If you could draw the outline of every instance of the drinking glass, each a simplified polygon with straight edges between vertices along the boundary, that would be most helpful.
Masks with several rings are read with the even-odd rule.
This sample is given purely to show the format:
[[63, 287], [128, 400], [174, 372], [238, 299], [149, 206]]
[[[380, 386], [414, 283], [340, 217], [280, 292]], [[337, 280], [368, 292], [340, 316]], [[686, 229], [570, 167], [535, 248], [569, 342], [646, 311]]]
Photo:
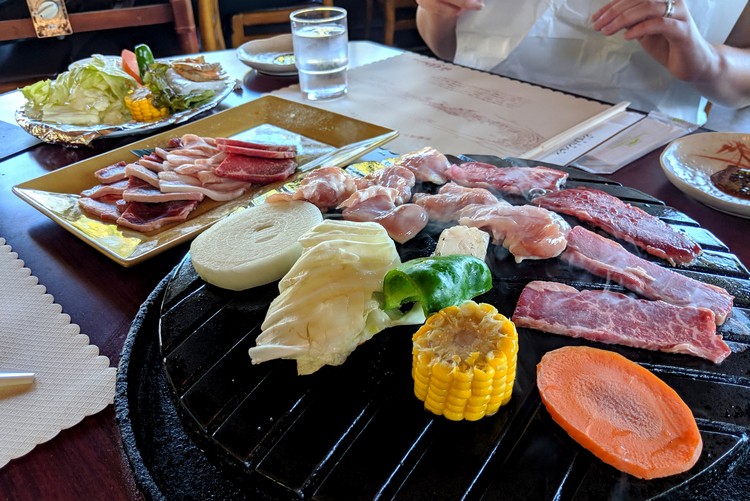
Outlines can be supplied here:
[[313, 101], [331, 99], [345, 95], [347, 90], [348, 42], [347, 11], [339, 7], [312, 7], [293, 11], [290, 16], [295, 61], [298, 71], [301, 90], [306, 99]]

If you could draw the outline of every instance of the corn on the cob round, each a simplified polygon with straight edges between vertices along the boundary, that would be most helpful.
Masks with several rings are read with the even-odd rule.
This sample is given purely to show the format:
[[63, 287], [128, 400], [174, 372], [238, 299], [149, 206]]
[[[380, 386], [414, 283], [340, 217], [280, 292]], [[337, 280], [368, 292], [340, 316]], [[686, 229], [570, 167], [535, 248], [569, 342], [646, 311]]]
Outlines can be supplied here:
[[127, 107], [129, 109], [134, 120], [143, 122], [156, 120], [169, 115], [169, 110], [165, 107], [157, 108], [153, 103], [153, 97], [151, 91], [146, 87], [140, 87], [129, 94], [125, 96], [124, 100]]
[[518, 347], [518, 337], [514, 324], [489, 304], [466, 301], [460, 305], [447, 307], [429, 317], [425, 323], [413, 336], [412, 369], [415, 395], [423, 402], [427, 410], [452, 420], [477, 420], [496, 413], [500, 407], [510, 400], [515, 379]]

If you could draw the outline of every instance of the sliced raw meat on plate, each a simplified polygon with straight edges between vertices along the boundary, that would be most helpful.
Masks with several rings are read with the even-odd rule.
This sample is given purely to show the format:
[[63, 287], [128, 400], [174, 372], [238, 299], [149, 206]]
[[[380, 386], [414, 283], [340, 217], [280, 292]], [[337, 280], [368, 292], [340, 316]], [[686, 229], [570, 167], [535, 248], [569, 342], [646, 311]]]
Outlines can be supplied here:
[[107, 202], [87, 197], [81, 197], [78, 201], [79, 206], [85, 213], [103, 221], [110, 222], [116, 222], [121, 214], [117, 205], [113, 202]]
[[576, 226], [567, 234], [568, 246], [561, 256], [565, 262], [584, 269], [596, 275], [613, 281], [649, 299], [659, 299], [676, 305], [708, 308], [715, 313], [717, 326], [723, 324], [732, 311], [733, 297], [725, 290], [714, 285], [701, 282], [636, 256], [617, 243], [580, 226]]
[[184, 221], [187, 217], [198, 205], [198, 201], [192, 200], [177, 200], [160, 203], [151, 203], [131, 202], [126, 209], [117, 220], [117, 224], [142, 232], [147, 232], [157, 230], [168, 224]]
[[105, 197], [113, 197], [111, 196], [121, 197], [123, 193], [129, 186], [129, 182], [128, 177], [110, 184], [101, 184], [85, 190], [81, 192], [81, 196], [97, 199]]
[[731, 354], [731, 350], [717, 333], [714, 313], [709, 309], [674, 305], [661, 301], [653, 301], [633, 298], [624, 294], [605, 290], [579, 290], [573, 287], [555, 282], [533, 281], [524, 288], [517, 303], [512, 319], [516, 326], [535, 329], [551, 333], [586, 339], [592, 341], [674, 353], [696, 355], [718, 364]]
[[702, 251], [699, 245], [686, 235], [676, 230], [656, 217], [651, 215], [640, 209], [624, 202], [618, 198], [603, 191], [585, 187], [576, 187], [548, 193], [533, 199], [532, 203], [556, 212], [573, 216], [582, 221], [597, 227], [615, 237], [642, 248], [648, 253], [674, 264], [687, 265], [694, 261]]
[[259, 184], [267, 184], [272, 182], [284, 180], [292, 174], [296, 168], [296, 162], [292, 159], [275, 159], [257, 158], [233, 154], [228, 154], [222, 163], [216, 168], [215, 173], [220, 176], [227, 177], [233, 179]]
[[445, 172], [448, 178], [463, 186], [493, 189], [505, 194], [524, 196], [533, 190], [558, 191], [568, 178], [568, 172], [541, 166], [533, 167], [499, 167], [481, 162], [466, 162], [459, 165], [454, 164]]
[[108, 184], [125, 179], [128, 175], [125, 173], [126, 161], [119, 161], [119, 162], [97, 170], [94, 174], [101, 184]]

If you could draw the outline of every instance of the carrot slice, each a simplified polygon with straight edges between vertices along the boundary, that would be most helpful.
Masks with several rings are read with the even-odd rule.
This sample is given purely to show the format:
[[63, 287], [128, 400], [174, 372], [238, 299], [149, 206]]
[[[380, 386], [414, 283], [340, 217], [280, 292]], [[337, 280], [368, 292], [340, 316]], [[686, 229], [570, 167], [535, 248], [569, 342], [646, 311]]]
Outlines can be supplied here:
[[555, 421], [577, 442], [604, 462], [626, 473], [642, 479], [653, 479], [681, 473], [691, 468], [697, 461], [702, 450], [702, 439], [691, 411], [675, 391], [650, 371], [614, 352], [583, 346], [569, 346], [546, 353], [537, 366], [537, 384], [543, 403]]
[[142, 83], [137, 62], [137, 58], [134, 52], [124, 48], [121, 52], [122, 69], [130, 75], [140, 84]]

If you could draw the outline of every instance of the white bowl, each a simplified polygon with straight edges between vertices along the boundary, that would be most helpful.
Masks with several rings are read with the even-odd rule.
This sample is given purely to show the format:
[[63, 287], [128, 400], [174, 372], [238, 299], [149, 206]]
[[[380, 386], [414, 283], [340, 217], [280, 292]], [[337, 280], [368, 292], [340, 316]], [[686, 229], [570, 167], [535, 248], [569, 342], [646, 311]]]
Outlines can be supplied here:
[[[737, 144], [750, 150], [750, 134], [734, 133], [707, 132], [690, 135], [672, 141], [661, 154], [660, 160], [662, 168], [669, 181], [686, 194], [704, 204], [717, 210], [740, 217], [750, 218], [750, 200], [733, 196], [718, 189], [710, 179], [712, 174], [726, 168], [730, 165], [737, 165], [740, 161]], [[747, 167], [747, 160], [741, 165]]]
[[297, 71], [294, 61], [292, 38], [292, 34], [285, 34], [269, 38], [250, 41], [245, 43], [236, 49], [237, 56], [240, 61], [262, 73], [277, 76], [284, 76], [295, 75]]

